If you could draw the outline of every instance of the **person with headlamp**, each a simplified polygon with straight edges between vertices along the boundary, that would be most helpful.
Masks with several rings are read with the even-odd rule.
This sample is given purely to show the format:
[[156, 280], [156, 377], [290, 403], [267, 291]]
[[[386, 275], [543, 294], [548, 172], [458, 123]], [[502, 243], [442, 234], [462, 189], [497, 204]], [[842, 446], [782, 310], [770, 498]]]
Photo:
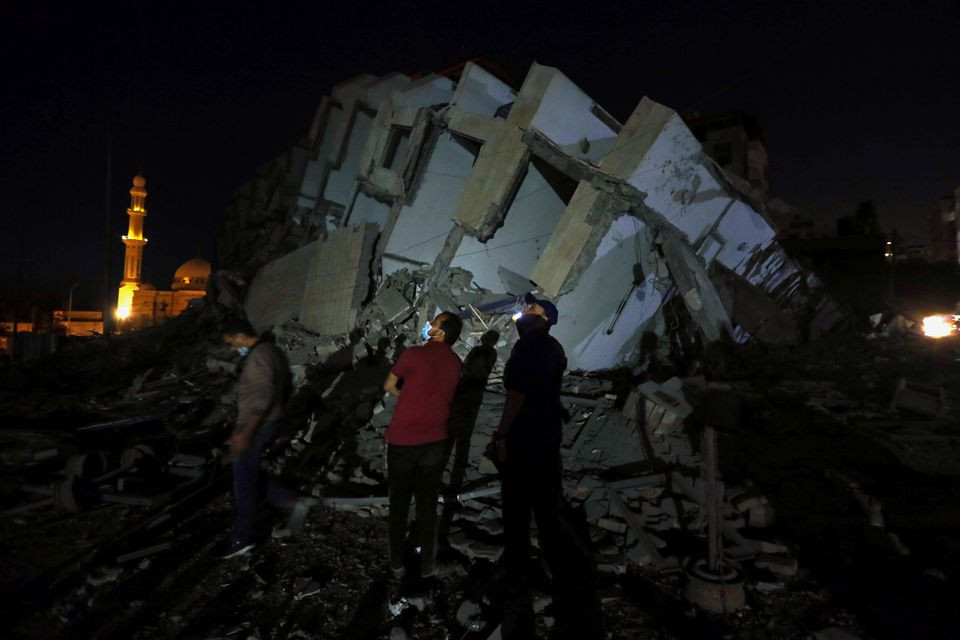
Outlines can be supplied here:
[[516, 586], [524, 582], [530, 544], [529, 527], [531, 512], [536, 521], [540, 544], [552, 572], [556, 575], [559, 561], [559, 513], [562, 496], [562, 471], [560, 455], [564, 410], [560, 403], [561, 384], [567, 362], [563, 346], [548, 332], [558, 322], [558, 309], [552, 302], [527, 294], [516, 327], [520, 336], [505, 367], [504, 380], [507, 395], [500, 423], [492, 438], [501, 466], [501, 485], [505, 542], [504, 558], [509, 578]]

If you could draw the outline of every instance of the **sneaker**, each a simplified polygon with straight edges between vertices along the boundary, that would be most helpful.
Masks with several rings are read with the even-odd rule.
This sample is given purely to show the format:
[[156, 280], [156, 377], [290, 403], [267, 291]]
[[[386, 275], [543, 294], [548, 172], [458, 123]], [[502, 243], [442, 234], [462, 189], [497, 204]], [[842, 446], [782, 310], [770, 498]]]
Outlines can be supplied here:
[[229, 559], [242, 556], [250, 552], [255, 546], [253, 543], [244, 543], [237, 540], [231, 540], [223, 547], [217, 555], [221, 559]]

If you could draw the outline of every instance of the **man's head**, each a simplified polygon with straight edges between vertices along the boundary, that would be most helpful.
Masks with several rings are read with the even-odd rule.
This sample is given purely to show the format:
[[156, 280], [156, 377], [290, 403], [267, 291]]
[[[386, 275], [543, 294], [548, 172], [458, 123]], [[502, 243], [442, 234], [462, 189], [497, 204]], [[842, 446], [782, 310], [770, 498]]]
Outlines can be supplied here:
[[538, 317], [542, 319], [545, 326], [552, 326], [557, 324], [559, 315], [557, 308], [551, 301], [544, 299], [539, 299], [529, 293], [524, 298], [524, 305], [522, 309], [523, 316]]
[[496, 345], [499, 340], [500, 336], [499, 332], [491, 329], [484, 333], [480, 339], [480, 343], [488, 347], [492, 347]]
[[459, 338], [463, 324], [458, 314], [448, 311], [444, 311], [437, 315], [430, 323], [430, 329], [426, 332], [431, 341], [443, 342], [450, 345], [454, 344]]
[[248, 349], [257, 342], [257, 336], [255, 331], [247, 321], [239, 318], [235, 318], [226, 321], [223, 326], [221, 333], [223, 341], [233, 350], [239, 350], [244, 347]]

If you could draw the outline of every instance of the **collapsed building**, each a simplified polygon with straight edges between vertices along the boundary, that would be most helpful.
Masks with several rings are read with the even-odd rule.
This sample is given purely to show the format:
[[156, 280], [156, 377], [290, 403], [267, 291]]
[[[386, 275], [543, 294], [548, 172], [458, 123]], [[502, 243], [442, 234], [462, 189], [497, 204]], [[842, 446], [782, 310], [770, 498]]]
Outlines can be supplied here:
[[[645, 97], [622, 125], [558, 70], [534, 63], [518, 91], [480, 63], [470, 61], [452, 73], [413, 78], [402, 74], [358, 77], [338, 86], [320, 104], [307, 136], [238, 191], [218, 240], [223, 277], [250, 283], [246, 291], [227, 295], [259, 331], [272, 331], [293, 357], [295, 376], [302, 384], [315, 366], [326, 369], [346, 351], [355, 366], [376, 354], [387, 363], [418, 336], [418, 328], [440, 310], [458, 311], [466, 324], [465, 340], [455, 347], [463, 357], [490, 328], [500, 332], [498, 374], [515, 337], [510, 320], [526, 293], [554, 299], [561, 313], [552, 333], [566, 348], [569, 370], [562, 401], [573, 418], [564, 428], [563, 451], [567, 499], [583, 508], [595, 542], [606, 546], [599, 570], [621, 576], [631, 564], [671, 573], [682, 565], [655, 532], [704, 529], [712, 519], [720, 554], [785, 574], [796, 572], [796, 562], [782, 545], [744, 538], [737, 526], [766, 527], [772, 522], [772, 509], [762, 495], [743, 489], [724, 492], [716, 483], [716, 461], [689, 427], [694, 401], [718, 389], [704, 378], [649, 380], [621, 399], [597, 373], [627, 369], [637, 382], [659, 358], [687, 375], [709, 373], [703, 360], [710, 344], [758, 342], [790, 346], [824, 335], [842, 320], [841, 312], [814, 275], [803, 271], [776, 242], [765, 191], [717, 166], [676, 112]], [[391, 417], [392, 401], [382, 399], [378, 380], [343, 371], [322, 393], [327, 405], [348, 404], [335, 419], [310, 418], [294, 441], [294, 451], [317, 446], [326, 422], [352, 423], [351, 433], [329, 452], [326, 476], [301, 477], [301, 488], [325, 497], [327, 506], [384, 516], [382, 431]], [[482, 454], [501, 410], [502, 398], [487, 397], [478, 415], [458, 514], [446, 542], [465, 558], [496, 560], [502, 552], [495, 466]], [[726, 611], [743, 605], [738, 573], [724, 573], [715, 558], [688, 579], [688, 597], [708, 610]], [[345, 480], [368, 487], [367, 496], [329, 486]], [[736, 421], [735, 410], [708, 418], [719, 423]]]
[[[290, 404], [290, 439], [270, 454], [270, 469], [303, 492], [323, 498], [322, 526], [306, 530], [310, 545], [274, 530], [278, 547], [302, 555], [313, 546], [348, 548], [332, 528], [337, 516], [384, 516], [387, 512], [383, 434], [396, 401], [381, 390], [388, 366], [438, 310], [458, 310], [466, 325], [457, 353], [465, 355], [490, 328], [500, 332], [499, 358], [480, 406], [460, 492], [444, 497], [446, 562], [441, 576], [452, 626], [496, 639], [499, 613], [478, 584], [476, 565], [494, 566], [503, 552], [498, 469], [484, 451], [503, 409], [501, 371], [515, 337], [511, 318], [526, 292], [556, 300], [561, 319], [551, 332], [565, 347], [569, 365], [560, 400], [570, 414], [561, 443], [566, 501], [586, 522], [582, 573], [619, 581], [640, 568], [649, 576], [675, 576], [685, 569], [686, 596], [710, 612], [725, 612], [744, 606], [744, 575], [725, 560], [747, 561], [764, 577], [750, 589], [767, 597], [799, 570], [793, 550], [770, 534], [775, 507], [750, 481], [724, 487], [710, 430], [736, 424], [742, 403], [761, 394], [757, 386], [718, 380], [707, 364], [711, 344], [795, 345], [825, 335], [844, 319], [815, 276], [800, 269], [776, 242], [766, 194], [714, 164], [676, 112], [645, 97], [622, 126], [556, 69], [534, 64], [519, 91], [479, 63], [469, 62], [452, 72], [415, 78], [405, 75], [363, 76], [338, 86], [323, 100], [305, 138], [237, 191], [218, 239], [220, 268], [187, 312], [145, 332], [169, 347], [171, 362], [146, 366], [130, 381], [86, 401], [103, 419], [75, 430], [74, 436], [105, 434], [95, 446], [128, 446], [111, 454], [82, 483], [72, 483], [91, 456], [66, 458], [65, 482], [28, 489], [43, 499], [15, 508], [18, 515], [52, 505], [73, 513], [107, 502], [149, 509], [137, 528], [101, 545], [85, 568], [119, 565], [124, 570], [98, 593], [121, 593], [126, 582], [155, 580], [170, 597], [187, 588], [195, 569], [167, 579], [148, 559], [168, 551], [200, 568], [204, 540], [226, 533], [195, 514], [227, 491], [221, 445], [236, 408], [228, 390], [240, 362], [220, 341], [216, 326], [226, 309], [243, 313], [258, 331], [270, 332], [291, 363], [296, 390]], [[354, 561], [363, 568], [343, 593], [315, 577], [303, 561], [242, 597], [245, 608], [257, 611], [238, 623], [204, 622], [220, 596], [194, 595], [176, 601], [177, 620], [158, 618], [155, 605], [131, 607], [121, 618], [104, 621], [84, 610], [86, 628], [137, 629], [139, 634], [227, 635], [268, 625], [267, 638], [306, 632], [318, 611], [341, 606], [385, 567], [371, 533]], [[893, 412], [903, 407], [942, 419], [949, 411], [932, 390], [902, 383]], [[149, 466], [166, 484], [158, 495], [132, 495], [132, 469]], [[883, 519], [878, 503], [847, 477], [838, 482], [866, 504], [872, 523]], [[706, 537], [724, 562], [712, 567], [687, 561]], [[413, 596], [389, 603], [394, 619], [431, 604]], [[416, 637], [443, 637], [429, 615], [407, 626]], [[538, 599], [538, 624], [550, 626], [554, 613], [547, 597]], [[852, 407], [825, 385], [815, 387], [829, 406]], [[910, 553], [893, 533], [884, 529], [885, 544], [901, 556]], [[72, 446], [60, 442], [32, 455], [65, 456]], [[105, 479], [118, 485], [81, 495], [76, 489]], [[787, 393], [813, 384], [788, 380], [770, 392]], [[135, 450], [145, 433], [154, 433], [153, 450]], [[249, 561], [254, 570], [273, 561], [256, 555]], [[127, 334], [120, 342], [132, 351], [138, 335]], [[198, 533], [189, 524], [203, 521], [209, 527]], [[194, 599], [210, 602], [195, 612]], [[653, 372], [656, 360], [672, 363]]]
[[458, 309], [476, 334], [489, 324], [488, 317], [512, 313], [519, 296], [533, 290], [556, 301], [561, 315], [554, 334], [566, 347], [571, 370], [595, 371], [635, 365], [644, 332], [659, 336], [661, 349], [698, 333], [706, 343], [723, 339], [791, 344], [829, 331], [841, 317], [814, 275], [802, 271], [774, 240], [776, 231], [766, 213], [765, 195], [710, 161], [678, 113], [645, 97], [622, 125], [557, 69], [534, 64], [518, 92], [479, 63], [468, 62], [456, 73], [413, 78], [399, 73], [355, 78], [338, 86], [320, 105], [307, 135], [283, 156], [261, 167], [256, 178], [240, 188], [226, 215], [218, 243], [221, 266], [255, 272], [243, 307], [258, 331], [297, 318], [304, 329], [322, 335], [342, 335], [358, 327], [371, 336], [414, 332], [437, 308]]

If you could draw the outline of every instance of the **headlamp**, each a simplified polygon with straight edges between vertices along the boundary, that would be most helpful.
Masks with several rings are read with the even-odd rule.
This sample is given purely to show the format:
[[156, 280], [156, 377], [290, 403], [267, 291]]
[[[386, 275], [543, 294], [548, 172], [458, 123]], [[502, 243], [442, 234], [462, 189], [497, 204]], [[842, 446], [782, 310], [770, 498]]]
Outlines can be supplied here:
[[518, 310], [517, 312], [512, 315], [512, 320], [515, 322], [519, 320], [522, 316], [523, 315], [523, 311], [522, 310]]

